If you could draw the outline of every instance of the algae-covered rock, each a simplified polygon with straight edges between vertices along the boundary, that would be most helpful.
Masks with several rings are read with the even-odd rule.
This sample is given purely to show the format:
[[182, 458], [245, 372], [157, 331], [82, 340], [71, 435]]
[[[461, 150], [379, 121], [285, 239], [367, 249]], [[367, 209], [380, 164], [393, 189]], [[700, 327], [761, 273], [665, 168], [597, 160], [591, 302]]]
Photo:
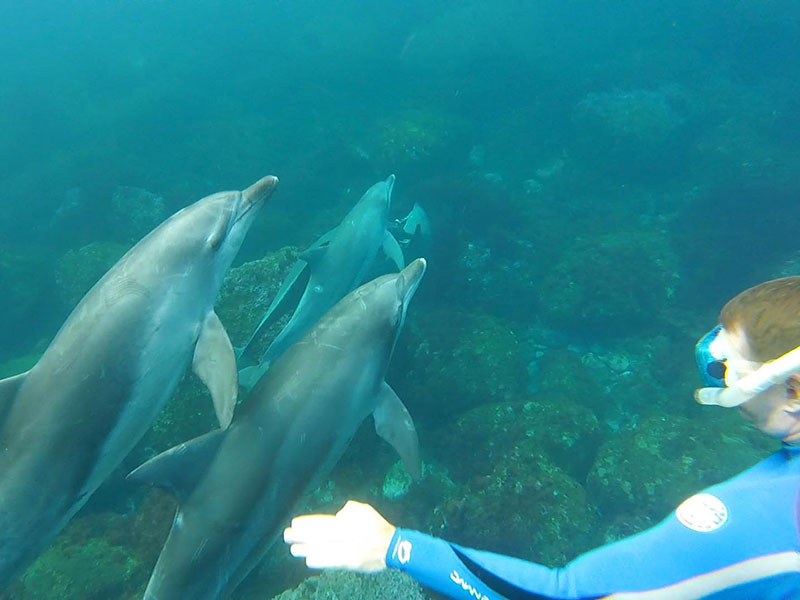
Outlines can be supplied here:
[[538, 392], [542, 395], [554, 394], [558, 395], [568, 393], [570, 397], [582, 403], [592, 404], [591, 399], [602, 395], [605, 382], [594, 372], [583, 364], [580, 353], [565, 349], [555, 349], [546, 351], [538, 363]]
[[[266, 255], [261, 259], [248, 262], [230, 270], [222, 286], [216, 302], [216, 310], [235, 346], [241, 346], [247, 341], [265, 314], [285, 276], [297, 259], [298, 249], [293, 247], [285, 247]], [[263, 338], [262, 344], [264, 348], [280, 329], [282, 323], [280, 320]], [[293, 311], [295, 307], [290, 307], [289, 314]]]
[[160, 224], [166, 218], [165, 200], [158, 195], [141, 188], [124, 186], [120, 186], [115, 189], [111, 199], [111, 205], [110, 226], [115, 238], [130, 242], [136, 242]]
[[587, 490], [592, 501], [607, 519], [621, 515], [631, 517], [644, 517], [651, 520], [660, 519], [676, 507], [685, 498], [709, 486], [731, 477], [765, 457], [775, 447], [774, 443], [755, 430], [736, 414], [720, 410], [711, 415], [689, 419], [678, 416], [651, 417], [640, 424], [636, 430], [625, 432], [609, 440], [600, 448], [587, 479]]
[[481, 404], [504, 401], [521, 397], [524, 393], [526, 367], [521, 344], [512, 326], [502, 319], [486, 315], [461, 313], [441, 310], [417, 315], [409, 319], [390, 367], [389, 379], [415, 419], [421, 421], [458, 413]]
[[411, 173], [432, 172], [433, 165], [443, 166], [442, 161], [467, 160], [467, 141], [468, 124], [450, 115], [429, 108], [405, 110], [386, 116], [371, 124], [364, 139], [358, 143], [358, 149], [369, 161], [378, 173], [389, 172]]
[[488, 472], [523, 440], [529, 440], [536, 444], [536, 452], [544, 454], [559, 468], [579, 480], [583, 480], [593, 460], [600, 438], [601, 431], [597, 418], [589, 409], [570, 401], [565, 396], [544, 398], [534, 398], [525, 402], [510, 402], [479, 406], [463, 414], [453, 423], [449, 425], [439, 444], [444, 459], [451, 449], [460, 460], [445, 461], [451, 465], [451, 475], [468, 481], [475, 473]]
[[26, 329], [30, 328], [31, 323], [39, 323], [41, 319], [39, 314], [48, 302], [47, 294], [51, 284], [48, 271], [43, 266], [43, 261], [36, 255], [22, 248], [13, 248], [0, 245], [0, 316], [0, 332], [2, 332], [0, 347], [0, 356], [14, 347], [14, 342], [27, 336]]
[[128, 245], [110, 242], [97, 241], [77, 249], [68, 250], [57, 262], [55, 269], [55, 278], [59, 295], [64, 304], [71, 310], [91, 288], [123, 255], [129, 249]]
[[541, 451], [539, 442], [531, 437], [518, 440], [504, 455], [497, 457], [493, 468], [488, 472], [476, 469], [466, 487], [460, 493], [444, 499], [440, 508], [446, 526], [441, 536], [462, 544], [507, 554], [553, 566], [561, 565], [591, 545], [590, 539], [594, 518], [581, 485], [554, 464], [546, 454]]
[[48, 600], [56, 598], [60, 600], [105, 600], [112, 598], [131, 600], [140, 597], [141, 590], [131, 589], [132, 580], [139, 582], [147, 571], [147, 567], [127, 548], [110, 544], [101, 536], [87, 538], [78, 544], [59, 543], [52, 546], [28, 569], [19, 582], [6, 595], [7, 600]]
[[[309, 578], [296, 588], [277, 595], [271, 600], [335, 600], [344, 599], [377, 600], [388, 598], [396, 600], [426, 600], [430, 598], [423, 590], [421, 586], [409, 576], [394, 570], [389, 570], [376, 574], [362, 574], [343, 571], [324, 571], [320, 575]], [[242, 600], [260, 600], [264, 598], [254, 592], [243, 596]]]
[[[582, 352], [578, 351], [560, 350], [546, 352], [541, 362], [540, 373], [539, 397], [567, 396], [579, 404], [592, 410], [607, 431], [619, 431], [636, 427], [637, 423], [648, 416], [669, 413], [681, 414], [689, 406], [693, 405], [691, 384], [686, 388], [684, 377], [668, 387], [656, 377], [662, 365], [652, 358], [655, 349], [660, 348], [660, 343], [656, 340], [636, 338], [623, 338], [613, 345], [605, 346], [594, 345], [592, 350]], [[691, 359], [682, 362], [681, 371], [688, 371], [696, 379]]]
[[692, 131], [685, 125], [693, 115], [693, 100], [685, 88], [675, 85], [653, 89], [617, 89], [587, 94], [577, 105], [574, 111], [574, 120], [576, 127], [576, 138], [574, 142], [574, 151], [587, 165], [624, 176], [628, 180], [656, 173], [670, 173], [686, 158]]
[[194, 375], [187, 372], [173, 396], [159, 414], [152, 426], [125, 459], [123, 463], [123, 472], [116, 472], [114, 477], [121, 477], [155, 455], [176, 445], [219, 427], [210, 394], [204, 384]]
[[591, 546], [595, 518], [577, 478], [586, 470], [597, 442], [597, 423], [591, 413], [565, 401], [563, 414], [554, 411], [552, 406], [532, 400], [524, 403], [502, 403], [480, 406], [443, 425], [432, 435], [425, 453], [432, 461], [422, 481], [411, 486], [401, 500], [388, 503], [387, 515], [392, 521], [465, 545], [508, 554], [552, 565], [561, 564]]
[[567, 248], [542, 282], [540, 292], [545, 301], [541, 302], [542, 316], [555, 326], [613, 336], [630, 334], [653, 322], [656, 316], [672, 302], [677, 279], [675, 255], [662, 234], [656, 231], [628, 231], [617, 233], [578, 238]]

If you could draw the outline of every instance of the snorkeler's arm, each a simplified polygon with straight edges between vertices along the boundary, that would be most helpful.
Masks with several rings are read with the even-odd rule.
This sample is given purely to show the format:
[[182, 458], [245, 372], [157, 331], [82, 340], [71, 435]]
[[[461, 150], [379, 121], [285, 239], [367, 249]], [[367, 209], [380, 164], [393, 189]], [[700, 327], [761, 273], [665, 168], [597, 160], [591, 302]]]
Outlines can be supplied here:
[[397, 529], [385, 557], [386, 564], [409, 574], [421, 583], [454, 598], [533, 600], [583, 600], [610, 597], [620, 600], [689, 600], [699, 598], [794, 598], [800, 586], [800, 560], [796, 501], [800, 463], [788, 462], [786, 454], [778, 453], [732, 479], [690, 499], [658, 525], [641, 533], [590, 551], [563, 567], [554, 569], [510, 557], [463, 547], [414, 531]]
[[[739, 581], [746, 585], [753, 583], [750, 575], [718, 569], [709, 558], [719, 552], [716, 543], [669, 520], [643, 533], [597, 549], [583, 555], [563, 568], [551, 568], [519, 559], [463, 547], [414, 531], [397, 529], [386, 557], [387, 566], [406, 572], [423, 585], [456, 599], [487, 600], [592, 600], [602, 598], [665, 600], [702, 598], [732, 587]], [[729, 565], [735, 572], [738, 565]]]
[[645, 569], [658, 570], [647, 550], [640, 542], [633, 542], [640, 536], [591, 552], [563, 569], [550, 569], [544, 566], [509, 557], [462, 547], [416, 531], [396, 529], [369, 505], [350, 501], [335, 515], [306, 515], [295, 518], [283, 535], [294, 556], [305, 558], [308, 566], [314, 568], [341, 568], [363, 572], [375, 572], [390, 566], [406, 572], [423, 584], [454, 598], [470, 598], [474, 600], [492, 600], [504, 598], [549, 599], [580, 599], [598, 598], [618, 590], [627, 589], [623, 582], [631, 580], [623, 574], [631, 567], [639, 577]]
[[421, 583], [450, 597], [477, 600], [511, 599], [516, 600], [586, 600], [611, 596], [616, 599], [681, 600], [709, 597], [764, 598], [788, 598], [800, 588], [800, 564], [796, 502], [800, 462], [788, 462], [780, 452], [733, 479], [707, 490], [722, 504], [707, 503], [709, 493], [692, 497], [701, 503], [691, 505], [681, 521], [674, 512], [660, 524], [644, 532], [588, 552], [562, 568], [553, 569], [527, 561], [459, 546], [415, 531], [394, 528], [369, 505], [350, 501], [337, 515], [308, 515], [296, 518], [284, 534], [295, 556], [305, 557], [309, 567], [377, 571], [388, 566], [406, 572]]

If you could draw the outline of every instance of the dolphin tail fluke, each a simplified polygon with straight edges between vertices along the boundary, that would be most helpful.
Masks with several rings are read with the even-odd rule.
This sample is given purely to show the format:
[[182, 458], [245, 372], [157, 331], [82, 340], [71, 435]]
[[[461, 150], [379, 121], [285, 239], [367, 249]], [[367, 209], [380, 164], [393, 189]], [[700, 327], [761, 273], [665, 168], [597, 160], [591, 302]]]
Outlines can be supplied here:
[[238, 375], [235, 356], [229, 337], [218, 317], [212, 310], [207, 316], [202, 326], [195, 350], [192, 367], [194, 372], [207, 386], [211, 394], [216, 414], [220, 425], [223, 429], [227, 428], [232, 419], [238, 394]]
[[224, 430], [215, 430], [174, 447], [154, 457], [141, 465], [127, 475], [126, 479], [133, 482], [146, 484], [161, 488], [173, 494], [180, 503], [191, 493], [214, 457], [225, 434]]
[[26, 372], [21, 374], [0, 380], [0, 425], [4, 421], [14, 401], [21, 386], [24, 382], [29, 372]]
[[381, 387], [378, 395], [376, 407], [373, 414], [377, 434], [394, 447], [414, 481], [419, 481], [421, 474], [421, 466], [418, 437], [413, 421], [407, 409], [389, 385], [384, 382]]

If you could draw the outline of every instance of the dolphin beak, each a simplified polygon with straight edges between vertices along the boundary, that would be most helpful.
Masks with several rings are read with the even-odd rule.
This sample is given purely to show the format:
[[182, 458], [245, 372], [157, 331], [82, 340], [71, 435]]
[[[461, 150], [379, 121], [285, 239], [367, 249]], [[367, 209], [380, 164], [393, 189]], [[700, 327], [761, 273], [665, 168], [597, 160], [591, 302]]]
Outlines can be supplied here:
[[408, 303], [415, 293], [426, 270], [427, 264], [425, 258], [418, 258], [403, 269], [400, 274], [400, 278], [402, 282], [401, 287], [401, 293], [404, 298], [404, 303]]
[[391, 205], [391, 197], [395, 180], [395, 175], [391, 174], [385, 181], [386, 188], [386, 193], [387, 207]]
[[247, 188], [242, 193], [242, 201], [239, 218], [254, 208], [257, 208], [264, 204], [276, 189], [279, 181], [277, 177], [270, 175], [262, 178]]

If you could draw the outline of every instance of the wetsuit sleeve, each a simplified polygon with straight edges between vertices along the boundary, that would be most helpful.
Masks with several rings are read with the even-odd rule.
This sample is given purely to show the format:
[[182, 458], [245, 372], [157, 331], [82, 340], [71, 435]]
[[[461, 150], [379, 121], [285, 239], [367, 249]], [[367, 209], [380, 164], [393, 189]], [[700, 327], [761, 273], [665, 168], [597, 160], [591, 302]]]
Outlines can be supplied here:
[[459, 546], [415, 531], [397, 529], [387, 552], [386, 564], [407, 573], [423, 584], [452, 598], [479, 600], [589, 600], [613, 595], [628, 600], [644, 596], [649, 600], [746, 598], [773, 599], [800, 598], [800, 528], [798, 521], [800, 454], [799, 450], [792, 452], [779, 452], [737, 476], [689, 499], [657, 526], [638, 534], [588, 552], [562, 568], [553, 569], [518, 559]]
[[[478, 600], [587, 600], [601, 598], [620, 592], [633, 592], [625, 598], [637, 598], [640, 592], [659, 590], [652, 598], [701, 598], [712, 592], [729, 589], [739, 581], [756, 594], [735, 597], [785, 597], [761, 594], [749, 585], [767, 580], [773, 575], [780, 577], [783, 570], [796, 573], [800, 565], [797, 552], [785, 552], [762, 556], [746, 556], [741, 553], [749, 547], [746, 538], [731, 539], [725, 532], [700, 533], [683, 526], [673, 514], [659, 525], [642, 533], [599, 548], [580, 556], [565, 567], [553, 569], [518, 559], [463, 547], [414, 531], [398, 529], [387, 552], [387, 565], [408, 573], [421, 583], [452, 598]], [[688, 586], [696, 588], [696, 593], [683, 594]], [[795, 579], [785, 585], [798, 585]], [[735, 527], [725, 531], [735, 533]]]

